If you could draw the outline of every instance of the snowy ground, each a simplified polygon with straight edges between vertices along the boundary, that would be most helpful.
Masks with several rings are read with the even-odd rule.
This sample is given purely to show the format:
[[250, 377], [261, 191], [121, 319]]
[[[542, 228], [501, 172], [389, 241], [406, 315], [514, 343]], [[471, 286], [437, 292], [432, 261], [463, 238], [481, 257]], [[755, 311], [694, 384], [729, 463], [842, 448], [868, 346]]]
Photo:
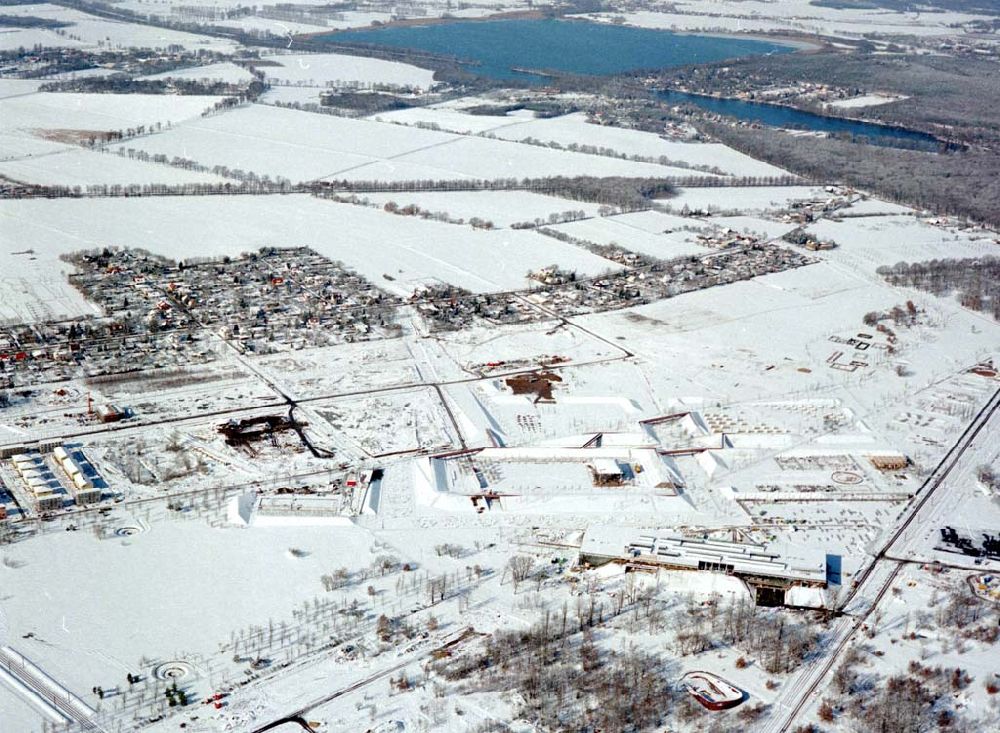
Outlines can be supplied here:
[[237, 48], [233, 41], [138, 24], [98, 18], [76, 10], [46, 3], [11, 6], [4, 11], [8, 15], [37, 17], [67, 23], [67, 27], [54, 30], [40, 28], [4, 29], [0, 36], [0, 47], [11, 50], [21, 47], [30, 48], [37, 44], [49, 47], [124, 49], [136, 47], [143, 48], [165, 49], [171, 46], [181, 46], [194, 51], [200, 50], [233, 51]]
[[279, 54], [261, 57], [263, 61], [275, 63], [279, 66], [262, 66], [265, 75], [272, 84], [289, 85], [302, 85], [321, 88], [357, 85], [362, 87], [378, 84], [415, 87], [421, 89], [429, 89], [433, 84], [434, 72], [407, 64], [366, 57], [337, 54]]
[[849, 109], [876, 106], [887, 104], [905, 99], [907, 97], [890, 95], [874, 94], [868, 94], [846, 99], [829, 102], [827, 106], [843, 109]]
[[[50, 439], [84, 454], [105, 485], [99, 505], [65, 507], [41, 522], [11, 461], [0, 460], [0, 500], [18, 537], [0, 547], [0, 641], [44, 669], [50, 693], [79, 695], [106, 731], [252, 731], [299, 708], [324, 731], [470, 731], [499, 719], [526, 733], [538, 729], [522, 720], [523, 690], [456, 691], [479, 673], [451, 683], [427, 667], [430, 660], [471, 658], [494, 630], [526, 630], [543, 617], [581, 619], [591, 598], [602, 610], [592, 635], [605, 653], [636, 647], [659, 654], [671, 686], [688, 670], [712, 670], [748, 693], [736, 711], [669, 723], [677, 730], [772, 729], [852, 619], [759, 610], [761, 629], [800, 623], [822, 634], [818, 653], [793, 671], [766, 673], [767, 655], [719, 642], [691, 654], [679, 651], [680, 637], [698, 616], [750, 597], [746, 585], [725, 573], [670, 571], [626, 574], [622, 565], [575, 568], [586, 531], [680, 533], [820, 551], [839, 559], [841, 576], [796, 598], [833, 604], [859, 582], [934, 467], [1000, 386], [980, 362], [1000, 363], [1000, 331], [989, 316], [962, 308], [956, 299], [886, 285], [876, 269], [900, 261], [996, 254], [998, 237], [834, 187], [689, 187], [636, 212], [521, 191], [371, 193], [350, 204], [302, 194], [7, 199], [0, 202], [0, 324], [44, 324], [98, 313], [66, 280], [72, 269], [60, 256], [84, 249], [137, 246], [174, 259], [235, 256], [269, 246], [310, 247], [405, 300], [419, 285], [448, 283], [478, 293], [526, 289], [528, 270], [553, 265], [590, 277], [623, 267], [590, 251], [605, 244], [661, 259], [710, 253], [702, 237], [730, 230], [776, 239], [794, 227], [801, 204], [817, 214], [807, 231], [839, 246], [815, 254], [814, 264], [615, 311], [565, 318], [542, 312], [534, 322], [431, 332], [413, 306], [399, 308], [399, 337], [258, 355], [242, 353], [218, 334], [205, 334], [203, 362], [2, 390], [12, 403], [0, 409], [0, 450]], [[431, 85], [431, 72], [403, 64], [340, 56], [278, 53], [264, 73], [288, 83], [257, 103], [202, 117], [218, 97], [37, 93], [35, 82], [0, 79], [0, 174], [22, 181], [65, 185], [218, 182], [217, 175], [131, 160], [129, 148], [294, 181], [325, 179], [437, 180], [591, 174], [598, 176], [771, 176], [782, 172], [724, 147], [587, 123], [582, 114], [540, 120], [525, 112], [480, 117], [461, 110], [490, 100], [478, 97], [357, 120], [266, 105], [313, 98], [329, 83]], [[1000, 468], [995, 440], [977, 442], [895, 550], [907, 563], [883, 599], [861, 666], [875, 683], [920, 663], [964, 667], [975, 681], [952, 700], [994, 729], [996, 706], [986, 688], [997, 645], [980, 639], [957, 642], [936, 620], [944, 596], [966, 588], [968, 573], [994, 569], [939, 550], [939, 522], [971, 534], [997, 531], [996, 491], [980, 479], [981, 466]], [[833, 9], [786, 0], [775, 3], [682, 2], [662, 13], [629, 13], [628, 23], [800, 30], [950, 33], [969, 16]], [[138, 43], [226, 49], [227, 41], [90, 18], [56, 5], [7, 7], [7, 11], [72, 21], [65, 35], [30, 29], [0, 33], [0, 47], [33, 38], [71, 45]], [[35, 733], [54, 712], [30, 693], [0, 680], [0, 730]], [[296, 419], [300, 428], [229, 445], [219, 427], [264, 417]], [[71, 144], [65, 134], [141, 127], [144, 133], [98, 153]], [[244, 81], [248, 73], [232, 63], [213, 64], [166, 74], [181, 78]], [[917, 315], [889, 336], [864, 318], [909, 302]], [[229, 20], [234, 27], [293, 31], [321, 26], [250, 15]], [[329, 28], [388, 19], [380, 5], [327, 17]], [[121, 7], [189, 19], [180, 0], [126, 1]], [[95, 420], [90, 406], [127, 407], [131, 417], [108, 426]], [[455, 12], [472, 15], [527, 7], [481, 0]], [[173, 678], [192, 704], [168, 708], [164, 689]], [[526, 373], [550, 379], [551, 396], [522, 389]], [[508, 561], [530, 557], [532, 574], [516, 582]], [[610, 460], [620, 472], [620, 486], [597, 481]], [[388, 202], [442, 216], [398, 215], [384, 209]], [[876, 459], [900, 453], [907, 465], [880, 471]], [[758, 703], [772, 706], [755, 725], [742, 713]], [[0, 355], [22, 349], [0, 328]], [[816, 719], [826, 685], [800, 720]], [[957, 566], [939, 574], [920, 567], [929, 560]], [[548, 226], [567, 241], [513, 224]], [[206, 7], [234, 10], [237, 0], [212, 0]], [[201, 700], [225, 691], [218, 708]]]
[[705, 176], [702, 172], [651, 163], [632, 161], [429, 130], [417, 129], [369, 120], [351, 119], [259, 105], [253, 105], [224, 114], [193, 121], [165, 132], [129, 142], [128, 146], [154, 154], [187, 157], [209, 167], [217, 165], [300, 181], [315, 179], [396, 181], [411, 180], [530, 178], [559, 175], [632, 176]]
[[655, 134], [590, 123], [583, 112], [552, 118], [535, 118], [532, 112], [515, 112], [505, 116], [471, 115], [443, 107], [422, 107], [375, 115], [375, 119], [398, 122], [411, 125], [418, 123], [436, 125], [442, 129], [464, 134], [481, 134], [515, 142], [531, 139], [545, 143], [556, 143], [565, 148], [572, 146], [588, 146], [605, 149], [619, 155], [657, 160], [663, 158], [671, 162], [696, 167], [716, 168], [727, 174], [745, 176], [763, 176], [782, 175], [784, 171], [750, 158], [720, 144], [704, 144], [680, 142], [666, 139]]
[[956, 34], [955, 27], [985, 17], [969, 13], [947, 12], [914, 15], [882, 8], [850, 8], [817, 6], [805, 0], [782, 0], [778, 3], [759, 0], [740, 1], [684, 0], [656, 10], [642, 10], [634, 12], [587, 15], [590, 19], [610, 22], [614, 17], [624, 16], [625, 22], [636, 26], [684, 31], [765, 32], [785, 30], [855, 38], [870, 34], [912, 36], [948, 36]]
[[472, 192], [414, 192], [368, 193], [361, 196], [371, 202], [382, 206], [393, 201], [401, 208], [414, 204], [423, 211], [446, 215], [447, 219], [468, 221], [474, 217], [492, 222], [496, 227], [508, 227], [512, 224], [540, 221], [548, 222], [552, 216], [559, 216], [571, 212], [592, 217], [598, 215], [600, 207], [593, 203], [576, 201], [524, 191], [476, 191]]
[[198, 117], [222, 97], [208, 96], [129, 95], [70, 93], [38, 93], [0, 99], [0, 131], [7, 132], [17, 131], [37, 134], [41, 131], [116, 131], [143, 126], [150, 130], [158, 125], [165, 129], [184, 120]]
[[226, 182], [223, 178], [215, 175], [133, 160], [113, 154], [103, 154], [86, 150], [70, 148], [64, 152], [48, 154], [41, 156], [23, 154], [14, 160], [0, 163], [0, 175], [23, 183], [49, 185], [82, 186], [101, 184], [113, 185], [148, 184], [160, 184], [171, 185], [187, 183], [209, 184]]
[[[419, 283], [446, 282], [479, 292], [526, 288], [528, 271], [554, 264], [591, 275], [614, 269], [615, 264], [581, 249], [531, 231], [500, 230], [486, 231], [386, 213], [377, 209], [325, 201], [304, 194], [261, 198], [251, 196], [153, 197], [135, 199], [61, 200], [53, 203], [34, 200], [10, 201], [1, 204], [3, 252], [18, 252], [30, 240], [36, 256], [53, 262], [61, 255], [75, 250], [111, 245], [143, 248], [176, 259], [203, 256], [237, 255], [267, 246], [310, 246], [335, 261], [341, 261], [384, 288], [408, 296]], [[469, 258], [469, 252], [480, 251], [484, 256]], [[42, 220], [37, 216], [43, 207], [47, 214]], [[8, 262], [22, 262], [7, 254]]]
[[145, 78], [152, 79], [184, 79], [200, 81], [204, 80], [225, 82], [234, 84], [248, 82], [253, 80], [253, 75], [243, 67], [229, 62], [221, 62], [219, 63], [174, 70], [151, 75]]

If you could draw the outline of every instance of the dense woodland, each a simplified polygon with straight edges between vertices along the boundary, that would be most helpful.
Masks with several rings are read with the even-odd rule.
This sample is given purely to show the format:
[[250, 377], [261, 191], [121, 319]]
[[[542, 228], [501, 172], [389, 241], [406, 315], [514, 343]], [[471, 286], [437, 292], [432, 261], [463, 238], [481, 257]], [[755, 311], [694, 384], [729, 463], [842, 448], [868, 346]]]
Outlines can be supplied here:
[[216, 80], [174, 79], [137, 79], [122, 75], [87, 77], [63, 81], [43, 83], [38, 90], [44, 92], [66, 92], [89, 93], [205, 95], [224, 96], [244, 94], [256, 99], [264, 89], [264, 84], [260, 81], [255, 81], [248, 84], [235, 84]]
[[862, 189], [887, 200], [930, 210], [935, 213], [969, 218], [994, 226], [1000, 226], [1000, 154], [985, 150], [971, 150], [945, 154], [882, 147], [829, 138], [791, 136], [775, 129], [739, 127], [715, 123], [703, 123], [702, 128], [737, 150], [804, 176], [823, 181], [835, 181]]
[[[1000, 15], [1000, 5], [994, 0], [923, 0], [919, 4], [921, 12], [949, 11], [993, 15]], [[811, 0], [810, 4], [815, 6], [842, 9], [878, 9], [882, 8], [899, 12], [910, 12], [916, 4], [911, 0]]]
[[[607, 604], [590, 590], [556, 611], [546, 611], [531, 629], [495, 632], [478, 651], [434, 663], [434, 672], [450, 682], [462, 684], [466, 692], [516, 690], [523, 701], [518, 715], [548, 730], [589, 732], [606, 731], [638, 732], [698, 722], [705, 731], [732, 731], [733, 717], [711, 719], [679, 686], [677, 658], [729, 647], [743, 654], [736, 663], [739, 667], [758, 666], [762, 675], [781, 675], [795, 670], [814, 654], [822, 635], [813, 624], [782, 611], [764, 611], [745, 599], [723, 604], [717, 598], [703, 604], [691, 598], [672, 611], [652, 588], [628, 583]], [[641, 636], [674, 632], [675, 642], [661, 646], [675, 657], [652, 654], [633, 648], [615, 651], [614, 629]], [[763, 713], [764, 707], [747, 703], [735, 715], [743, 727]], [[521, 583], [528, 583], [536, 577], [530, 565], [523, 566]], [[506, 731], [505, 726], [489, 730]]]
[[975, 259], [949, 259], [910, 264], [902, 262], [890, 267], [880, 267], [877, 272], [893, 285], [912, 287], [941, 297], [957, 294], [962, 305], [973, 310], [990, 314], [1000, 322], [1000, 257], [984, 257]]
[[[683, 87], [689, 90], [730, 96], [803, 83], [812, 83], [860, 91], [875, 91], [900, 95], [909, 98], [889, 104], [838, 111], [838, 115], [855, 117], [915, 129], [971, 145], [1000, 145], [1000, 76], [995, 61], [937, 55], [876, 55], [862, 50], [848, 53], [831, 52], [750, 57], [724, 63], [682, 67], [665, 70], [658, 75], [658, 84], [667, 87]], [[820, 110], [818, 104], [797, 98], [789, 103], [831, 115], [830, 109]]]
[[43, 78], [101, 67], [126, 74], [147, 75], [221, 62], [229, 60], [229, 56], [203, 49], [192, 51], [174, 48], [166, 53], [150, 49], [102, 50], [63, 48], [14, 48], [0, 51], [0, 65], [26, 65], [18, 74], [18, 78]]
[[18, 15], [0, 14], [0, 27], [17, 28], [45, 28], [52, 29], [66, 27], [71, 24], [55, 20], [27, 15]]

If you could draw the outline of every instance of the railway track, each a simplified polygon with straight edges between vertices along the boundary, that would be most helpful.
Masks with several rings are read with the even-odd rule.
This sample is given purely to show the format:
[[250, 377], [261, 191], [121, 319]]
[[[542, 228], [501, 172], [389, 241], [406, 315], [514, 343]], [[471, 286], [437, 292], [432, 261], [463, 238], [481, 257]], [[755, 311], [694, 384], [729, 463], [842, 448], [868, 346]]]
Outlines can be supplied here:
[[794, 703], [788, 707], [788, 712], [777, 719], [771, 718], [759, 729], [763, 733], [786, 733], [810, 703], [819, 688], [857, 632], [862, 629], [889, 590], [901, 570], [909, 562], [889, 556], [889, 552], [916, 520], [968, 450], [982, 433], [1000, 407], [1000, 390], [997, 390], [930, 474], [916, 494], [918, 498], [907, 515], [884, 544], [873, 561], [865, 570], [841, 605], [842, 611], [867, 594], [873, 592], [866, 605], [855, 614], [843, 614], [837, 622], [842, 628], [835, 636], [836, 640], [825, 661], [792, 686]]
[[9, 647], [0, 647], [0, 668], [18, 683], [35, 695], [48, 708], [82, 731], [100, 731], [104, 730], [94, 720], [96, 712], [74, 695], [46, 675], [22, 655]]
[[313, 700], [294, 711], [278, 719], [253, 729], [250, 733], [264, 733], [284, 723], [300, 723], [309, 712], [332, 701], [363, 688], [373, 683], [407, 667], [437, 652], [446, 651], [460, 644], [467, 639], [476, 634], [472, 627], [466, 627], [444, 643], [392, 666], [369, 675], [347, 686]]

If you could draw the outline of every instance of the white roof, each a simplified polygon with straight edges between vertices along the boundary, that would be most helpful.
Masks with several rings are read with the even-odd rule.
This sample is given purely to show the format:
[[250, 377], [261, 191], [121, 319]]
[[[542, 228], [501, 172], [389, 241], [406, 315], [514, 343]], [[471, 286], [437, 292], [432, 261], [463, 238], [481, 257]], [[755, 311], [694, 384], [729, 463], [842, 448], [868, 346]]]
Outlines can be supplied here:
[[623, 473], [621, 468], [616, 460], [609, 458], [596, 458], [591, 461], [591, 464], [596, 473], [600, 475], [613, 475], [618, 476]]
[[773, 544], [768, 545], [744, 542], [733, 542], [709, 537], [703, 538], [686, 537], [670, 534], [652, 534], [633, 530], [624, 532], [587, 531], [581, 547], [581, 554], [625, 560], [636, 558], [671, 566], [698, 569], [700, 563], [731, 567], [734, 573], [816, 582], [826, 582], [826, 552], [819, 548]]

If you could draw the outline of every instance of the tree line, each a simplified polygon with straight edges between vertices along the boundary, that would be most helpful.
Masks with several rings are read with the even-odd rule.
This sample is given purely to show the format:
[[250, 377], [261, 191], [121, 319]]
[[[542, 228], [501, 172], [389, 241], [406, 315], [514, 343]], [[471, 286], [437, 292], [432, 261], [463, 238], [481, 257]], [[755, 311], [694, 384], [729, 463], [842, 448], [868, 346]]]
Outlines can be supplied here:
[[963, 259], [944, 259], [918, 263], [901, 262], [889, 267], [880, 267], [877, 271], [886, 281], [895, 286], [911, 287], [942, 297], [956, 293], [962, 306], [975, 311], [989, 314], [996, 320], [1000, 321], [1000, 257], [986, 256], [981, 258]]

